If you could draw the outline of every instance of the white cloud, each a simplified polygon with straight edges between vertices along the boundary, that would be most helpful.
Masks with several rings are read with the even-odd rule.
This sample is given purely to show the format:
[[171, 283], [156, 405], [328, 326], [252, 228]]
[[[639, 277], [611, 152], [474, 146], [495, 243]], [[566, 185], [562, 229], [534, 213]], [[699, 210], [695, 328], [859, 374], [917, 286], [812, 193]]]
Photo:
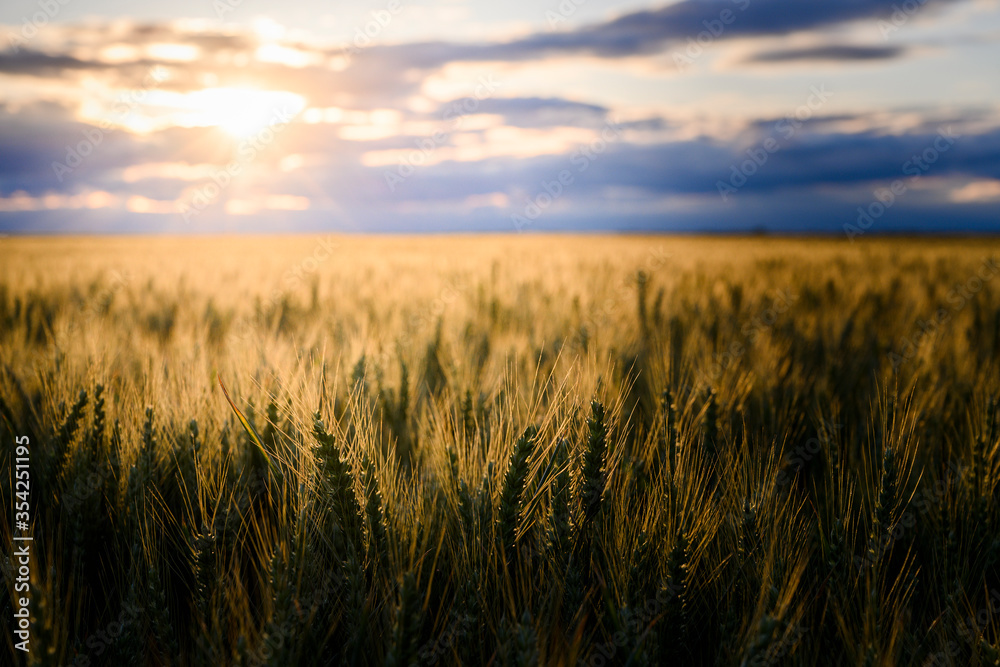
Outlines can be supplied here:
[[983, 203], [1000, 201], [1000, 180], [980, 180], [968, 184], [962, 187], [952, 190], [950, 194], [950, 200], [959, 203]]

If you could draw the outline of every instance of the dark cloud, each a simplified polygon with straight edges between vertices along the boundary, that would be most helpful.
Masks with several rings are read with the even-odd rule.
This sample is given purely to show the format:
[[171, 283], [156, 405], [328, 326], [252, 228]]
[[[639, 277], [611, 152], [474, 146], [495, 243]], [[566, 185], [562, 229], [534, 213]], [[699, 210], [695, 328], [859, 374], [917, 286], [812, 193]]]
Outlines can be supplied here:
[[[904, 163], [933, 146], [937, 130], [933, 121], [904, 133], [876, 129], [846, 133], [841, 127], [877, 127], [878, 119], [843, 114], [812, 119], [787, 138], [775, 132], [781, 119], [767, 119], [748, 124], [736, 143], [704, 137], [649, 144], [614, 141], [582, 170], [572, 154], [445, 163], [423, 166], [390, 193], [383, 176], [388, 169], [362, 167], [365, 151], [415, 147], [420, 137], [398, 135], [368, 142], [341, 140], [336, 126], [292, 123], [275, 145], [255, 158], [270, 182], [253, 184], [264, 191], [328, 198], [356, 218], [364, 229], [510, 229], [509, 216], [525, 203], [513, 200], [509, 210], [488, 208], [450, 218], [422, 211], [476, 195], [503, 192], [515, 197], [531, 197], [564, 168], [575, 176], [558, 209], [545, 214], [536, 228], [617, 228], [672, 229], [701, 225], [701, 229], [801, 224], [814, 230], [844, 218], [869, 199], [872, 190], [904, 177]], [[405, 99], [420, 93], [428, 72], [452, 61], [522, 61], [552, 56], [586, 54], [609, 58], [660, 52], [714, 27], [725, 10], [733, 15], [717, 38], [784, 34], [801, 30], [817, 30], [844, 22], [891, 14], [892, 0], [820, 0], [794, 3], [790, 0], [685, 0], [566, 32], [541, 33], [510, 42], [489, 44], [428, 43], [374, 46], [349, 53], [349, 67], [339, 72], [323, 66], [296, 68], [256, 62], [242, 67], [216, 55], [225, 51], [251, 54], [256, 45], [252, 36], [209, 32], [187, 33], [171, 25], [144, 25], [107, 32], [107, 44], [165, 42], [197, 44], [205, 53], [197, 62], [168, 64], [172, 77], [158, 85], [175, 90], [202, 89], [205, 74], [214, 74], [220, 87], [254, 80], [255, 84], [304, 94], [313, 106], [334, 106], [361, 110], [383, 107], [406, 109]], [[234, 148], [214, 128], [174, 128], [137, 137], [122, 131], [109, 131], [85, 163], [60, 181], [51, 167], [94, 130], [74, 120], [70, 109], [49, 103], [0, 111], [0, 197], [22, 189], [34, 195], [105, 190], [123, 195], [138, 194], [161, 200], [175, 199], [193, 182], [159, 178], [124, 184], [121, 169], [151, 162], [226, 163]], [[532, 128], [560, 126], [599, 127], [608, 121], [609, 108], [556, 97], [509, 97], [481, 99], [470, 113], [502, 115], [507, 125]], [[958, 127], [978, 127], [937, 158], [927, 174], [957, 181], [1000, 178], [1000, 133], [995, 116], [955, 118]], [[136, 89], [155, 62], [108, 63], [71, 57], [68, 47], [62, 55], [28, 50], [0, 52], [0, 74], [62, 78], [91, 69], [118, 87]], [[859, 61], [895, 58], [906, 54], [901, 47], [822, 45], [764, 51], [750, 57], [750, 62], [771, 63], [807, 60]], [[920, 199], [939, 195], [913, 192], [893, 210], [892, 216], [910, 215], [906, 224], [931, 225], [930, 211], [948, 213], [951, 224], [981, 225], [988, 207]], [[726, 204], [718, 197], [718, 186], [769, 137], [778, 137], [780, 146]], [[608, 215], [615, 207], [675, 200], [680, 195], [705, 203], [675, 218], [647, 211]], [[119, 228], [136, 218], [94, 210], [75, 220], [96, 221], [93, 228]], [[293, 152], [317, 159], [287, 175], [273, 169], [279, 158]], [[15, 229], [14, 220], [42, 220], [43, 213], [0, 214], [0, 229]], [[653, 131], [670, 126], [661, 118], [631, 121], [628, 128]], [[428, 113], [403, 112], [406, 120], [441, 120], [447, 105]], [[303, 226], [333, 224], [329, 214], [309, 213]], [[93, 45], [95, 35], [79, 33], [79, 41]], [[45, 224], [54, 224], [60, 213], [44, 213]], [[950, 0], [927, 0], [927, 5], [942, 5]]]
[[[586, 54], [609, 58], [659, 53], [670, 46], [707, 33], [709, 39], [727, 39], [752, 36], [782, 35], [805, 30], [819, 30], [842, 23], [865, 19], [889, 18], [899, 5], [898, 0], [713, 0], [683, 0], [660, 8], [629, 13], [614, 19], [568, 31], [543, 32], [510, 42], [481, 45], [439, 42], [373, 47], [371, 51], [392, 60], [398, 66], [429, 69], [454, 61], [519, 61], [569, 54]], [[947, 4], [961, 0], [925, 0], [920, 10]]]
[[207, 31], [188, 31], [180, 30], [169, 24], [137, 24], [132, 26], [123, 35], [115, 35], [115, 41], [140, 46], [153, 42], [162, 42], [177, 43], [197, 46], [211, 53], [248, 50], [256, 47], [256, 40], [249, 35], [238, 33]]
[[69, 181], [59, 182], [52, 167], [53, 162], [65, 160], [68, 148], [84, 140], [83, 131], [90, 128], [70, 120], [70, 110], [53, 103], [43, 102], [22, 107], [15, 111], [9, 105], [0, 112], [0, 145], [3, 149], [0, 153], [0, 197], [19, 190], [34, 194], [38, 194], [53, 190], [66, 190], [72, 187]]
[[[236, 85], [249, 75], [259, 82], [306, 94], [319, 105], [349, 105], [362, 109], [367, 99], [375, 106], [397, 103], [420, 90], [420, 72], [432, 71], [450, 62], [467, 61], [520, 62], [554, 56], [583, 54], [611, 58], [657, 53], [707, 33], [714, 39], [786, 34], [794, 31], [820, 29], [848, 21], [890, 16], [897, 0], [684, 0], [660, 8], [629, 13], [610, 20], [567, 31], [541, 32], [510, 42], [482, 43], [425, 42], [324, 49], [298, 45], [323, 57], [346, 55], [349, 59], [346, 70], [334, 71], [325, 66], [294, 68], [273, 64], [249, 63], [257, 41], [251, 34], [216, 31], [190, 31], [171, 24], [117, 24], [62, 27], [66, 45], [177, 43], [201, 47], [204, 56], [192, 63], [160, 62], [151, 60], [117, 63], [81, 59], [70, 55], [42, 53], [25, 48], [0, 52], [0, 73], [49, 77], [73, 71], [100, 70], [121, 78], [122, 85], [135, 87], [149, 69], [157, 65], [169, 66], [173, 76], [161, 86], [172, 90], [201, 88], [199, 76], [204, 73], [216, 74], [220, 85]], [[763, 52], [751, 58], [755, 63], [810, 59], [856, 60], [897, 57], [904, 52], [898, 47], [832, 46]], [[247, 65], [234, 65], [231, 56], [220, 62], [216, 56], [242, 53], [248, 56]], [[961, 0], [925, 0], [923, 7], [942, 5]]]
[[[613, 140], [599, 157], [583, 162], [570, 154], [529, 158], [491, 158], [476, 162], [446, 162], [420, 168], [390, 196], [384, 181], [385, 168], [364, 168], [359, 165], [364, 152], [392, 148], [415, 148], [417, 138], [400, 135], [369, 143], [340, 140], [335, 126], [292, 123], [276, 142], [254, 158], [270, 172], [283, 155], [298, 153], [322, 157], [324, 166], [294, 173], [293, 180], [305, 175], [333, 197], [378, 208], [387, 202], [449, 200], [457, 196], [516, 190], [532, 192], [564, 168], [575, 172], [573, 198], [615, 186], [660, 195], [717, 194], [719, 182], [730, 182], [733, 168], [746, 163], [770, 138], [778, 145], [740, 188], [738, 197], [781, 190], [809, 191], [830, 186], [885, 185], [896, 179], [908, 179], [905, 163], [933, 147], [939, 132], [950, 124], [929, 122], [908, 133], [888, 134], [880, 130], [844, 133], [830, 117], [807, 121], [790, 137], [778, 118], [749, 125], [739, 144], [723, 143], [707, 137], [645, 145]], [[71, 120], [68, 109], [49, 103], [0, 112], [0, 196], [22, 189], [34, 194], [51, 191], [70, 192], [85, 188], [127, 192], [138, 185], [119, 182], [122, 168], [153, 162], [172, 162], [224, 164], [233, 157], [237, 144], [223, 140], [214, 128], [173, 128], [139, 138], [119, 130], [102, 131], [100, 143], [79, 167], [58, 180], [51, 164], [66, 161], [68, 151], [96, 134], [97, 128]], [[1000, 129], [993, 122], [992, 129], [969, 131], [935, 159], [924, 175], [973, 180], [1000, 177]], [[600, 115], [604, 108], [559, 99], [517, 98], [492, 100], [482, 111], [526, 118], [539, 111], [560, 110]], [[188, 184], [151, 182], [142, 187], [157, 199], [177, 193]], [[982, 126], [982, 116], [956, 117], [955, 128]], [[865, 117], [836, 116], [847, 125], [865, 123]]]
[[[63, 46], [62, 53], [48, 53], [34, 50], [25, 44], [14, 43], [12, 48], [0, 51], [0, 73], [36, 76], [55, 76], [70, 70], [92, 70], [127, 71], [137, 68], [148, 68], [158, 65], [166, 64], [181, 68], [182, 64], [146, 59], [117, 63], [112, 63], [91, 59], [82, 59], [66, 54], [79, 46], [92, 47], [96, 45], [123, 45], [139, 47], [158, 42], [200, 47], [209, 63], [220, 53], [248, 52], [248, 56], [257, 45], [253, 36], [247, 34], [209, 31], [194, 32], [180, 29], [170, 23], [150, 24], [115, 23], [59, 26], [60, 36]], [[191, 66], [205, 66], [206, 61]]]
[[[607, 107], [558, 98], [520, 97], [509, 98], [486, 98], [476, 104], [476, 113], [503, 115], [506, 124], [521, 127], [575, 126], [592, 127], [601, 125], [609, 112]], [[440, 115], [447, 113], [449, 109], [463, 109], [463, 100], [456, 100], [442, 106]]]
[[[748, 150], [760, 156], [762, 143], [769, 137], [778, 142], [779, 149], [768, 155], [764, 163], [743, 169], [750, 174], [731, 199], [744, 202], [747, 197], [783, 191], [815, 194], [829, 188], [859, 188], [868, 190], [889, 185], [897, 178], [910, 184], [916, 164], [911, 161], [934, 148], [938, 130], [892, 135], [870, 132], [851, 134], [820, 132], [806, 124], [787, 141], [781, 134], [761, 133], [751, 145], [739, 147], [705, 138], [648, 145], [614, 143], [601, 155], [585, 161], [570, 155], [548, 156], [526, 159], [497, 158], [475, 163], [444, 163], [427, 167], [399, 187], [398, 197], [420, 200], [448, 199], [456, 192], [478, 194], [514, 187], [532, 195], [565, 168], [574, 174], [574, 185], [569, 195], [575, 199], [587, 193], [598, 194], [609, 188], [627, 188], [659, 196], [680, 195], [719, 195], [718, 183], [730, 183], [734, 168], [739, 169], [752, 158]], [[937, 153], [927, 169], [919, 171], [920, 178], [943, 177], [971, 180], [1000, 178], [1000, 128], [960, 136], [947, 151]]]
[[102, 64], [82, 60], [66, 55], [52, 55], [30, 50], [22, 49], [16, 52], [10, 51], [0, 51], [0, 73], [18, 75], [45, 76], [56, 76], [66, 70], [82, 70], [104, 68]]
[[792, 49], [781, 49], [762, 51], [754, 54], [744, 61], [751, 63], [779, 63], [805, 61], [864, 61], [893, 59], [903, 55], [908, 51], [904, 47], [896, 46], [861, 46], [839, 45], [824, 45], [820, 46]]
[[[548, 50], [565, 51], [584, 51], [606, 56], [621, 56], [655, 52], [671, 41], [684, 40], [706, 31], [719, 39], [766, 35], [781, 35], [804, 30], [815, 30], [844, 22], [890, 16], [898, 4], [898, 0], [776, 0], [684, 0], [658, 9], [631, 13], [610, 21], [571, 32], [536, 35], [506, 46], [510, 49], [543, 52]], [[951, 0], [926, 0], [924, 6], [945, 4]]]

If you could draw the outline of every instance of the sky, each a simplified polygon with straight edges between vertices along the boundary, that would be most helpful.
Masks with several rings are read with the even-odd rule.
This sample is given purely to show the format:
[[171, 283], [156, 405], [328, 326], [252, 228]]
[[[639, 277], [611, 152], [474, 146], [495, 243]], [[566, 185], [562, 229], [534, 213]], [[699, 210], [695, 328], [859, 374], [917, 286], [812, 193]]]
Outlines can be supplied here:
[[334, 0], [5, 0], [0, 7], [0, 233], [199, 233], [293, 231], [396, 232], [504, 232], [569, 231], [818, 233], [850, 237], [903, 232], [1000, 232], [1000, 0], [530, 0], [494, 1]]

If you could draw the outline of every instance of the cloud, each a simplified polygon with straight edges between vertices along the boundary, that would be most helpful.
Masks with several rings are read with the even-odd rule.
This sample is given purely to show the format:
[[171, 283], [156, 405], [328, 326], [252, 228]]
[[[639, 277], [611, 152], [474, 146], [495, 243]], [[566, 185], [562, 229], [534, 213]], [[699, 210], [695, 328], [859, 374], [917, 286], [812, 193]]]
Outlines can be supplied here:
[[[566, 199], [575, 203], [611, 188], [654, 196], [718, 195], [718, 182], [727, 182], [733, 170], [770, 137], [781, 145], [739, 190], [736, 200], [767, 192], [863, 186], [872, 189], [903, 177], [904, 163], [932, 147], [939, 128], [951, 124], [961, 136], [953, 148], [939, 157], [926, 175], [987, 183], [1000, 178], [1000, 126], [988, 113], [916, 119], [900, 130], [886, 125], [884, 114], [838, 114], [806, 121], [788, 138], [780, 129], [781, 117], [749, 122], [735, 140], [722, 140], [703, 135], [682, 139], [625, 139], [632, 128], [645, 122], [622, 124], [625, 134], [591, 159], [574, 161], [596, 136], [589, 120], [607, 115], [607, 108], [562, 99], [527, 97], [485, 100], [476, 117], [503, 120], [482, 125], [468, 120], [449, 134], [393, 194], [387, 190], [383, 172], [419, 149], [423, 136], [400, 134], [373, 141], [349, 141], [339, 137], [341, 125], [291, 123], [274, 145], [260, 151], [239, 180], [245, 186], [310, 198], [312, 191], [298, 190], [304, 182], [334, 198], [371, 211], [408, 200], [441, 201], [502, 191], [532, 193], [564, 169], [574, 170], [575, 182]], [[72, 120], [63, 106], [42, 103], [16, 111], [0, 111], [0, 140], [6, 148], [0, 160], [0, 196], [22, 191], [36, 198], [56, 191], [69, 195], [92, 190], [163, 201], [178, 198], [186, 188], [209, 179], [213, 170], [231, 161], [239, 141], [225, 138], [214, 128], [170, 128], [137, 138], [121, 130], [107, 132], [95, 152], [60, 182], [52, 171], [52, 163], [65, 161], [67, 152], [95, 128]], [[951, 202], [985, 201], [994, 190], [980, 186], [955, 193]], [[294, 170], [279, 168], [288, 155], [299, 156]], [[545, 123], [564, 114], [563, 120], [578, 118], [582, 123]], [[655, 125], [670, 125], [677, 121], [656, 118]]]
[[[588, 55], [606, 58], [616, 58], [660, 53], [671, 45], [706, 33], [713, 39], [787, 35], [794, 32], [823, 29], [852, 21], [890, 17], [900, 3], [896, 0], [750, 0], [683, 0], [655, 9], [632, 12], [607, 21], [566, 31], [536, 33], [523, 38], [502, 43], [480, 45], [439, 42], [372, 47], [372, 54], [392, 61], [399, 66], [429, 69], [454, 61], [521, 61], [565, 55]], [[962, 0], [924, 0], [922, 7], [942, 6]]]
[[904, 55], [908, 50], [900, 46], [863, 46], [841, 45], [824, 45], [811, 47], [788, 49], [777, 49], [758, 52], [743, 61], [749, 63], [778, 63], [808, 61], [864, 61], [893, 59]]
[[37, 196], [33, 196], [23, 191], [17, 191], [7, 197], [0, 197], [0, 212], [24, 212], [50, 210], [99, 209], [116, 207], [120, 205], [120, 199], [113, 194], [103, 191], [90, 191], [71, 195], [58, 192], [50, 192]]
[[[672, 109], [664, 91], [652, 102], [637, 104], [648, 95], [615, 98], [616, 90], [593, 93], [604, 104], [589, 103], [578, 80], [550, 88], [507, 78], [498, 96], [457, 98], [481, 69], [496, 70], [499, 76], [536, 59], [587, 57], [581, 70], [610, 69], [589, 59], [660, 54], [731, 15], [718, 40], [824, 30], [850, 20], [875, 19], [892, 12], [891, 1], [685, 0], [563, 32], [540, 33], [509, 41], [482, 44], [434, 42], [374, 45], [352, 52], [276, 40], [265, 52], [254, 34], [198, 29], [175, 24], [52, 26], [62, 36], [58, 49], [41, 40], [17, 51], [0, 52], [0, 80], [12, 83], [0, 99], [0, 230], [24, 223], [57, 230], [56, 210], [74, 208], [73, 222], [103, 230], [154, 217], [162, 230], [177, 223], [176, 202], [193, 189], [204, 187], [238, 150], [239, 140], [212, 127], [169, 127], [169, 100], [189, 91], [252, 85], [303, 96], [311, 106], [250, 162], [198, 221], [206, 230], [227, 224], [225, 214], [239, 216], [241, 229], [294, 217], [299, 225], [355, 224], [362, 229], [481, 228], [510, 229], [510, 217], [567, 169], [573, 180], [535, 227], [671, 228], [671, 224], [719, 226], [829, 224], [872, 200], [872, 191], [903, 177], [903, 164], [932, 146], [939, 126], [951, 122], [963, 135], [892, 211], [894, 216], [906, 213], [914, 224], [930, 224], [930, 211], [951, 211], [976, 226], [996, 204], [1000, 174], [1000, 124], [994, 111], [934, 112], [921, 107], [858, 113], [843, 105], [801, 124], [789, 138], [776, 131], [781, 118], [745, 119], [751, 110], [691, 108], [681, 96]], [[735, 47], [753, 63], [878, 61], [906, 56], [902, 46], [832, 42], [831, 34], [811, 34]], [[171, 72], [133, 111], [136, 116], [166, 119], [146, 132], [110, 129], [80, 167], [58, 180], [52, 166], [93, 132], [117, 96], [134, 93], [157, 64]], [[717, 189], [768, 138], [776, 135], [781, 144], [726, 203]], [[610, 119], [625, 116], [621, 136], [594, 151], [596, 136]], [[391, 191], [384, 176], [402, 162], [413, 162], [413, 173]], [[453, 126], [448, 109], [474, 101]], [[432, 156], [410, 160], [431, 141]], [[743, 99], [737, 90], [728, 99], [736, 106]], [[949, 0], [928, 0], [927, 5], [944, 6]]]
[[225, 201], [225, 210], [228, 215], [252, 215], [266, 210], [275, 211], [304, 211], [310, 207], [310, 200], [306, 197], [290, 195], [273, 195], [251, 198], [231, 198]]
[[[562, 98], [518, 97], [495, 97], [481, 100], [477, 106], [476, 113], [495, 114], [502, 115], [508, 125], [523, 127], [578, 126], [594, 127], [602, 124], [610, 111], [607, 107], [579, 102]], [[462, 100], [456, 100], [448, 104], [442, 106], [441, 113], [460, 104]]]
[[[766, 163], [743, 169], [751, 173], [730, 199], [733, 208], [759, 196], [793, 192], [806, 193], [859, 190], [870, 200], [874, 190], [901, 179], [911, 188], [940, 178], [981, 181], [1000, 178], [1000, 127], [975, 131], [956, 119], [952, 131], [959, 136], [951, 149], [937, 154], [927, 168], [915, 168], [914, 159], [929, 154], [938, 138], [938, 129], [922, 129], [897, 135], [867, 130], [851, 134], [823, 131], [824, 120], [805, 122], [791, 138], [772, 130], [781, 119], [755, 123], [745, 144], [722, 143], [707, 137], [642, 145], [622, 141], [611, 144], [600, 154], [586, 158], [586, 143], [559, 154], [529, 158], [493, 157], [476, 162], [443, 162], [422, 168], [415, 177], [399, 185], [396, 198], [426, 200], [453, 198], [455, 192], [483, 194], [496, 191], [498, 173], [510, 192], [519, 191], [531, 198], [564, 169], [573, 173], [573, 184], [565, 196], [577, 203], [577, 212], [588, 197], [599, 201], [610, 188], [657, 196], [707, 196], [719, 201], [719, 183], [729, 183], [733, 172], [752, 159], [748, 150], [760, 156], [762, 143], [769, 137], [778, 141], [779, 150], [767, 155]], [[981, 186], [964, 192], [965, 201], [979, 200], [993, 189]], [[859, 115], [856, 124], [864, 124], [865, 115]], [[942, 200], [947, 200], [947, 191], [941, 192]]]
[[[709, 31], [713, 39], [784, 35], [796, 31], [824, 29], [847, 21], [888, 16], [894, 10], [892, 0], [703, 0], [684, 0], [658, 8], [628, 13], [612, 19], [566, 31], [540, 32], [506, 42], [481, 43], [431, 42], [327, 48], [296, 42], [264, 43], [252, 32], [199, 28], [177, 23], [139, 24], [123, 21], [105, 24], [53, 25], [51, 39], [58, 48], [43, 50], [41, 45], [0, 52], [0, 74], [54, 78], [85, 72], [100, 72], [107, 85], [138, 89], [153, 67], [167, 68], [171, 76], [158, 85], [164, 90], [188, 91], [204, 88], [206, 75], [218, 86], [237, 86], [249, 78], [262, 85], [308, 97], [313, 106], [357, 108], [401, 107], [407, 99], [419, 94], [428, 73], [455, 62], [521, 63], [550, 57], [590, 56], [610, 59], [655, 54]], [[903, 56], [902, 47], [830, 45], [819, 47], [765, 51], [751, 57], [752, 62], [773, 63], [794, 60], [870, 60]], [[538, 99], [510, 112], [512, 123], [553, 123], [551, 116], [576, 114], [571, 124], [590, 122], [585, 116], [601, 110], [546, 104]], [[961, 0], [926, 0], [924, 7], [944, 5]]]
[[0, 52], [0, 73], [16, 75], [43, 76], [56, 76], [62, 72], [68, 70], [103, 69], [106, 65], [94, 62], [81, 60], [67, 55], [52, 55], [25, 49], [21, 49], [16, 52], [10, 51]]
[[[580, 50], [606, 56], [620, 56], [656, 52], [667, 42], [687, 39], [707, 30], [711, 33], [713, 24], [719, 32], [718, 38], [772, 35], [782, 35], [805, 30], [816, 30], [851, 21], [889, 16], [898, 4], [897, 0], [813, 0], [809, 2], [797, 0], [683, 0], [658, 9], [631, 13], [607, 22], [568, 33], [534, 36], [522, 41], [522, 47], [533, 47], [537, 49]], [[951, 0], [925, 0], [924, 6], [945, 4]]]
[[969, 183], [952, 191], [950, 197], [952, 201], [962, 203], [996, 202], [1000, 200], [1000, 180], [983, 180]]

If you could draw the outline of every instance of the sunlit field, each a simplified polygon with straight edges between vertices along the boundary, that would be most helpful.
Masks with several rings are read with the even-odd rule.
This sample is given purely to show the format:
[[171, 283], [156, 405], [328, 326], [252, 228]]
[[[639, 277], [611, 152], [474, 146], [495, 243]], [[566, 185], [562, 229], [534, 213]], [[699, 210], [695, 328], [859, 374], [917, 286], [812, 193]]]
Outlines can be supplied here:
[[[2, 618], [13, 619], [18, 597], [31, 596], [31, 664], [36, 665], [1000, 665], [1000, 414], [1000, 241], [722, 239], [582, 236], [357, 237], [335, 236], [242, 238], [0, 238], [0, 495], [4, 543], [13, 543], [17, 444], [29, 439], [32, 563], [28, 592], [15, 592], [19, 563], [5, 551]], [[22, 658], [9, 631], [3, 651]]]

